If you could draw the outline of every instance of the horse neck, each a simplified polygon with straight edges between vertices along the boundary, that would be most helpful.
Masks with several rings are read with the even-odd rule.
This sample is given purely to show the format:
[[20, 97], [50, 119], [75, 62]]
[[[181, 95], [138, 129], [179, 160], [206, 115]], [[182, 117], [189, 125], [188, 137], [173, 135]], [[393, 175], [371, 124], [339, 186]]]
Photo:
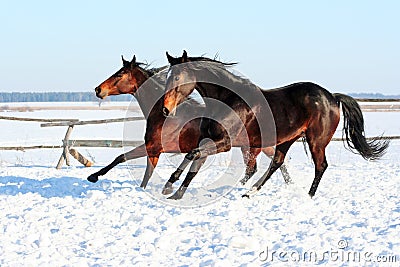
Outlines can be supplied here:
[[220, 70], [216, 76], [211, 72], [207, 71], [201, 74], [202, 75], [206, 74], [206, 76], [209, 82], [199, 82], [195, 85], [198, 91], [205, 101], [204, 97], [216, 99], [225, 103], [232, 102], [235, 98], [239, 101], [243, 101], [243, 97], [247, 99], [246, 95], [252, 95], [253, 92], [261, 90], [260, 88], [254, 84], [249, 81], [239, 77], [233, 75], [226, 70]]
[[159, 106], [160, 114], [162, 109], [162, 104], [159, 99], [163, 97], [163, 85], [155, 78], [149, 77], [145, 78], [141, 84], [138, 84], [139, 87], [137, 91], [134, 95], [146, 119], [148, 117], [152, 109]]
[[223, 102], [227, 101], [234, 96], [233, 92], [230, 90], [220, 85], [214, 83], [210, 83], [200, 82], [202, 83], [197, 83], [196, 88], [199, 93], [203, 98], [204, 101], [207, 105], [207, 98], [215, 99], [219, 100]]
[[163, 124], [165, 117], [162, 112], [162, 110], [164, 103], [164, 99], [165, 98], [161, 97], [149, 108], [147, 116], [145, 113], [145, 117], [147, 121], [147, 124], [157, 125], [159, 124]]

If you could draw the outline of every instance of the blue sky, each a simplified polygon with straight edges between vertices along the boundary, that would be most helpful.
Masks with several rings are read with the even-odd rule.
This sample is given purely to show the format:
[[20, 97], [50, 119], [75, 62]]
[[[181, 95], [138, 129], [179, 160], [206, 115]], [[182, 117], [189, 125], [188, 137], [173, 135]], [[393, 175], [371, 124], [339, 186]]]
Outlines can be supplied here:
[[121, 66], [120, 54], [130, 59], [135, 53], [138, 60], [150, 62], [155, 66], [166, 65], [165, 50], [174, 55], [181, 55], [183, 49], [195, 56], [204, 54], [212, 58], [218, 52], [221, 60], [240, 62], [236, 69], [261, 87], [271, 88], [299, 81], [313, 81], [333, 92], [374, 92], [386, 94], [400, 94], [399, 78], [400, 68], [400, 1], [239, 1], [165, 1], [59, 1], [0, 1], [0, 91], [90, 91]]

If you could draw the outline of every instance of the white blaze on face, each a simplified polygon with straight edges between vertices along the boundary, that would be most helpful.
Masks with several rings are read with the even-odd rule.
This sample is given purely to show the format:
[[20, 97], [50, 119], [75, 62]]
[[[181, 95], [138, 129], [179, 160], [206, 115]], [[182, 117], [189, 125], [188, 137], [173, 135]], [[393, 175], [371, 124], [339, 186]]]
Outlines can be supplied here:
[[167, 74], [167, 81], [169, 78], [172, 74], [172, 69], [170, 68]]

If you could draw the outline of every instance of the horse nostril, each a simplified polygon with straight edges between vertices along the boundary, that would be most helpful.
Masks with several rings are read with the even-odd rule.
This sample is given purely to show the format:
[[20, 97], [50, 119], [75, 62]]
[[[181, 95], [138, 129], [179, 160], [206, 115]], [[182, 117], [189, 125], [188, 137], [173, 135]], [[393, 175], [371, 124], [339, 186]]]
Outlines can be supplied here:
[[101, 90], [101, 88], [100, 87], [96, 87], [95, 90], [96, 95], [100, 94]]
[[162, 110], [164, 115], [164, 116], [168, 116], [169, 114], [169, 110], [165, 107], [164, 106]]

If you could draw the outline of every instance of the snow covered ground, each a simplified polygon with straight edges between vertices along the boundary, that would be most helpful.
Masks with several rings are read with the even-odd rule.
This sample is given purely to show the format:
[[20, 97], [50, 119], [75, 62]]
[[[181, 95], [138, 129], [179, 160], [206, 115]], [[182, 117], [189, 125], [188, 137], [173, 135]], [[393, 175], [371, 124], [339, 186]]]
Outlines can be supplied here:
[[[54, 169], [62, 149], [46, 149], [25, 151], [0, 151], [0, 266], [7, 266], [189, 266], [278, 266], [318, 264], [332, 266], [349, 265], [353, 266], [368, 265], [398, 266], [400, 261], [400, 141], [394, 140], [384, 158], [378, 162], [368, 162], [346, 150], [341, 142], [332, 142], [328, 147], [327, 155], [329, 166], [313, 199], [309, 198], [307, 193], [312, 182], [314, 170], [310, 158], [305, 154], [302, 143], [297, 143], [291, 148], [286, 164], [294, 183], [286, 186], [280, 173], [275, 174], [265, 185], [259, 194], [249, 199], [241, 197], [267, 167], [268, 159], [260, 157], [260, 171], [246, 186], [235, 184], [202, 191], [201, 188], [223, 172], [237, 179], [243, 175], [244, 167], [236, 150], [210, 158], [181, 201], [168, 202], [159, 193], [163, 185], [182, 156], [163, 155], [148, 188], [143, 190], [137, 186], [144, 172], [145, 161], [141, 159], [117, 167], [95, 184], [86, 181], [86, 177], [108, 163], [125, 150], [116, 148], [78, 148], [80, 152], [97, 163], [91, 168], [84, 168], [74, 161], [72, 166], [58, 170]], [[66, 127], [40, 128], [39, 123], [7, 121], [0, 120], [0, 146], [42, 144], [60, 144]], [[0, 115], [7, 116], [94, 119], [124, 117], [123, 111], [36, 111], [32, 112], [4, 112]], [[365, 116], [368, 136], [380, 134], [400, 135], [400, 113], [367, 112]], [[75, 127], [71, 139], [123, 139], [123, 123]], [[137, 122], [137, 139], [143, 136], [144, 122]], [[196, 201], [202, 204], [195, 208]]]

